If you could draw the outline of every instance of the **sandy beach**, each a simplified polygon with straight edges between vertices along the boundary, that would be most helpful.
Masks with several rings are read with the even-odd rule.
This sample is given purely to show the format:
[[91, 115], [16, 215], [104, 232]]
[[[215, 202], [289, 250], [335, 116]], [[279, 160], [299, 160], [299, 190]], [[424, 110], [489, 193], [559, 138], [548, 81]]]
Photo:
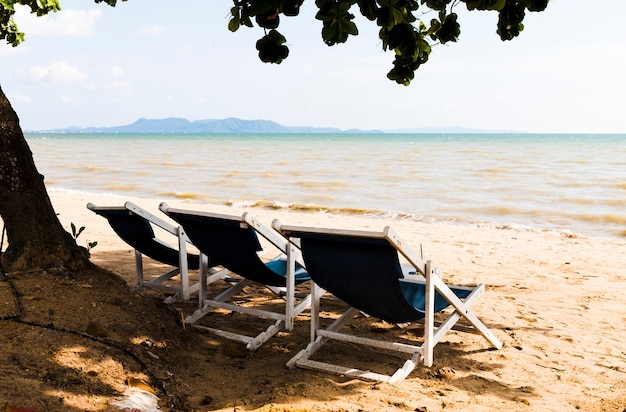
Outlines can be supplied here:
[[[305, 315], [293, 332], [277, 337], [284, 350], [276, 361], [268, 360], [273, 352], [263, 348], [242, 358], [224, 356], [223, 363], [256, 365], [262, 369], [263, 381], [259, 382], [259, 371], [244, 366], [230, 375], [219, 369], [212, 369], [201, 353], [193, 355], [206, 366], [193, 372], [204, 376], [207, 392], [220, 393], [216, 385], [230, 388], [222, 398], [212, 394], [212, 402], [202, 406], [203, 394], [190, 394], [189, 401], [195, 410], [332, 410], [483, 411], [507, 409], [513, 411], [626, 411], [626, 274], [626, 240], [517, 229], [420, 223], [409, 221], [256, 209], [248, 211], [267, 224], [277, 217], [286, 224], [378, 230], [390, 224], [411, 247], [418, 250], [421, 244], [426, 254], [442, 270], [444, 282], [461, 285], [486, 284], [486, 291], [472, 309], [504, 344], [502, 349], [493, 351], [481, 336], [451, 331], [435, 349], [434, 364], [430, 369], [420, 366], [401, 384], [375, 384], [346, 379], [338, 376], [302, 370], [287, 371], [283, 363], [308, 343], [308, 326]], [[158, 210], [159, 200], [52, 190], [50, 197], [63, 225], [69, 229], [70, 223], [86, 227], [78, 243], [98, 241], [92, 252], [92, 262], [117, 274], [132, 287], [135, 274], [133, 255], [129, 247], [116, 236], [105, 220], [85, 208], [88, 201], [102, 206], [120, 205], [129, 200], [163, 217]], [[245, 209], [167, 201], [173, 206], [239, 215]], [[273, 386], [272, 396], [264, 398], [260, 387]], [[378, 354], [371, 353], [369, 363], [375, 368]], [[241, 391], [239, 401], [225, 398]], [[219, 346], [227, 343], [209, 338]]]

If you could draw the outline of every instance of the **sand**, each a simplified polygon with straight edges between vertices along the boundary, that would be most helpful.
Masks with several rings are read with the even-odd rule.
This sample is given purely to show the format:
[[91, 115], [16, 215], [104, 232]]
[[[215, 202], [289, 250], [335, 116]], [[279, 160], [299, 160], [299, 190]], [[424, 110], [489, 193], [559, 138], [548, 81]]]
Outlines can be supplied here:
[[[300, 370], [290, 371], [273, 363], [264, 368], [265, 383], [290, 381], [282, 395], [263, 400], [254, 396], [258, 373], [243, 367], [228, 380], [220, 379], [221, 384], [235, 387], [251, 378], [240, 403], [195, 405], [196, 410], [347, 410], [482, 411], [507, 409], [513, 411], [625, 411], [626, 404], [626, 240], [598, 238], [504, 227], [499, 228], [364, 218], [360, 216], [336, 216], [265, 209], [249, 209], [252, 214], [269, 225], [275, 217], [287, 224], [378, 230], [389, 224], [414, 249], [422, 248], [442, 271], [445, 282], [462, 285], [485, 284], [486, 290], [472, 309], [504, 344], [501, 350], [489, 350], [489, 344], [479, 336], [456, 331], [451, 331], [435, 349], [435, 362], [432, 368], [419, 367], [401, 384], [377, 384], [357, 382], [329, 374]], [[85, 208], [87, 201], [100, 205], [121, 205], [127, 199], [163, 217], [158, 210], [159, 200], [70, 192], [53, 192], [49, 193], [62, 224], [69, 229], [70, 223], [87, 228], [79, 238], [79, 245], [96, 240], [98, 245], [92, 249], [92, 261], [116, 273], [132, 286], [135, 276], [133, 258], [129, 248], [114, 233], [105, 220]], [[288, 359], [309, 341], [305, 316], [293, 333], [279, 336], [286, 353], [281, 358]], [[222, 206], [209, 206], [171, 201], [170, 205], [185, 208], [239, 214], [245, 210]], [[269, 353], [263, 349], [245, 356], [249, 362], [267, 357]], [[373, 369], [384, 355], [369, 352], [369, 362]], [[208, 389], [217, 381], [208, 375], [206, 383]]]

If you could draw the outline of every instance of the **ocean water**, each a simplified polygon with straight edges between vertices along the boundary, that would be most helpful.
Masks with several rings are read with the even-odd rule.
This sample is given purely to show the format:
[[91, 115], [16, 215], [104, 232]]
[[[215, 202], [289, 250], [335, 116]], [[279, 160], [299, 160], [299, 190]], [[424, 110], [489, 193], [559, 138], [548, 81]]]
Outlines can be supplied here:
[[521, 227], [607, 237], [626, 237], [626, 135], [446, 134], [421, 134], [171, 135], [107, 134], [36, 134], [26, 134], [38, 168], [44, 175], [48, 190], [73, 190], [155, 198], [160, 201], [175, 198], [199, 203], [301, 210], [316, 213], [355, 214], [396, 219]]

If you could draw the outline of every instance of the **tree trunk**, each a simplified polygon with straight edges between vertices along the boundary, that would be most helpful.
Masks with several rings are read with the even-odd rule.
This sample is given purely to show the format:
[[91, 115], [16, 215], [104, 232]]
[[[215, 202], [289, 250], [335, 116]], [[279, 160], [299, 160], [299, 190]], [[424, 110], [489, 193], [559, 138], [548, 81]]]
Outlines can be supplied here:
[[75, 240], [61, 225], [51, 203], [44, 184], [44, 177], [37, 171], [32, 155], [19, 124], [19, 119], [0, 87], [0, 213], [6, 229], [8, 247], [1, 257], [2, 270], [6, 272], [23, 271], [59, 265], [71, 270], [81, 269], [89, 265], [88, 253], [86, 249], [77, 245]]

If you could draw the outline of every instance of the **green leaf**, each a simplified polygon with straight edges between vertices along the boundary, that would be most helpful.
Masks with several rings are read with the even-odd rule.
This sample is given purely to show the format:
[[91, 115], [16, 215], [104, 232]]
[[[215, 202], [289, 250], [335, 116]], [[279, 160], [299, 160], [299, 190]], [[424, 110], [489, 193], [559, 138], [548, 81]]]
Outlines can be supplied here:
[[346, 14], [351, 6], [352, 5], [347, 2], [343, 2], [339, 4], [339, 6], [337, 14], [338, 16]]
[[276, 8], [272, 1], [264, 1], [258, 0], [250, 3], [249, 15], [253, 16], [263, 14], [265, 14]]
[[14, 5], [15, 3], [14, 1], [4, 0], [0, 0], [0, 6], [6, 11], [15, 11]]
[[248, 15], [243, 15], [241, 18], [241, 24], [242, 24], [248, 27], [253, 27], [252, 21]]
[[498, 0], [488, 9], [491, 10], [501, 10], [506, 4], [506, 0]]
[[239, 19], [233, 18], [229, 21], [228, 26], [229, 31], [234, 32], [238, 30], [240, 26], [240, 22]]
[[527, 6], [526, 4], [526, 8], [530, 11], [535, 12], [544, 11], [547, 7], [549, 0], [529, 0]]
[[340, 26], [342, 31], [351, 35], [358, 35], [358, 29], [355, 23], [350, 21], [342, 20], [340, 22]]
[[469, 10], [500, 10], [506, 6], [506, 0], [465, 0], [466, 6]]
[[392, 23], [394, 26], [404, 22], [404, 16], [403, 12], [399, 9], [392, 6], [391, 11]]
[[231, 10], [232, 19], [229, 21], [228, 25], [228, 29], [232, 32], [234, 32], [238, 30], [240, 26], [240, 21], [241, 23], [239, 9], [238, 7], [232, 7]]
[[339, 28], [337, 22], [338, 21], [334, 21], [329, 24], [324, 26], [322, 30], [322, 37], [326, 42], [330, 42], [334, 43], [337, 36], [338, 28]]

